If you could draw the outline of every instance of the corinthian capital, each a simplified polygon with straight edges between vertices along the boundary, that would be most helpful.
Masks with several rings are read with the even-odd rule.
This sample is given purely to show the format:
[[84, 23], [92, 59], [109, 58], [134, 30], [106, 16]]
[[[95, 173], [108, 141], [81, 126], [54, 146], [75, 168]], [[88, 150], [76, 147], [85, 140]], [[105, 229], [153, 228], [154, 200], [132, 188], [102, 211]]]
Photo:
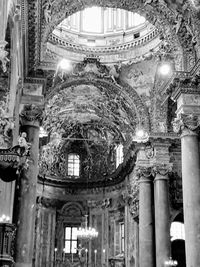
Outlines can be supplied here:
[[147, 179], [151, 177], [152, 175], [152, 167], [148, 166], [137, 166], [136, 169], [136, 174], [139, 178], [143, 178]]
[[25, 122], [33, 123], [37, 122], [37, 123], [41, 124], [43, 117], [43, 109], [42, 107], [31, 104], [32, 105], [25, 105], [20, 115], [22, 122], [22, 124], [25, 124]]
[[185, 114], [180, 114], [178, 118], [175, 118], [173, 122], [172, 123], [174, 132], [183, 134], [185, 130], [187, 133], [188, 134], [195, 134], [195, 132], [199, 130], [200, 122], [200, 117], [196, 115], [192, 114], [189, 115]]
[[154, 165], [154, 167], [152, 169], [152, 173], [155, 177], [156, 175], [157, 174], [161, 174], [159, 175], [165, 176], [169, 174], [171, 171], [172, 173], [172, 164], [168, 163], [170, 164], [158, 164]]

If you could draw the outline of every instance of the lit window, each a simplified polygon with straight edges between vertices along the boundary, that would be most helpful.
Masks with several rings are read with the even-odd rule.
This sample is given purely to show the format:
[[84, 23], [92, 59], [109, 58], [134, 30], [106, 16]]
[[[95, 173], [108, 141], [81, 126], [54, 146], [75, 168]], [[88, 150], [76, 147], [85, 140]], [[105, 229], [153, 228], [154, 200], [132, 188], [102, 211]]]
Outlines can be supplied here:
[[145, 18], [136, 13], [130, 12], [128, 12], [128, 25], [129, 29], [131, 27], [135, 27], [144, 23], [146, 20]]
[[99, 7], [90, 7], [92, 8], [87, 8], [83, 11], [82, 12], [82, 19], [83, 17], [82, 24], [82, 30], [88, 32], [100, 33], [102, 30], [102, 22], [101, 24], [102, 19], [101, 10], [103, 10]]
[[120, 144], [116, 147], [116, 169], [123, 161], [123, 146], [124, 145]]
[[68, 157], [68, 175], [73, 176], [79, 176], [80, 168], [80, 162], [79, 155], [75, 154], [69, 154]]
[[119, 224], [120, 228], [120, 253], [124, 253], [124, 223], [123, 222]]
[[77, 227], [65, 227], [65, 246], [64, 244], [65, 249], [65, 253], [76, 253], [77, 251]]
[[170, 231], [171, 241], [178, 239], [182, 239], [185, 240], [185, 233], [184, 224], [179, 222], [173, 222], [171, 225]]

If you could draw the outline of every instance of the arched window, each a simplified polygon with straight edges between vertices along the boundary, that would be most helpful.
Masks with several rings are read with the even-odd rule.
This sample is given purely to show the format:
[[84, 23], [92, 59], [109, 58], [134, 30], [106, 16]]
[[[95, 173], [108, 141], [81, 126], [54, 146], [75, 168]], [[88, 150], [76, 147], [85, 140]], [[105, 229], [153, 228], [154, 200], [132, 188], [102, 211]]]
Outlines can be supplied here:
[[68, 175], [71, 176], [79, 176], [80, 172], [80, 158], [78, 154], [70, 153], [72, 154], [68, 154]]
[[170, 230], [171, 241], [173, 241], [177, 239], [180, 239], [185, 240], [185, 233], [184, 224], [180, 222], [172, 222]]

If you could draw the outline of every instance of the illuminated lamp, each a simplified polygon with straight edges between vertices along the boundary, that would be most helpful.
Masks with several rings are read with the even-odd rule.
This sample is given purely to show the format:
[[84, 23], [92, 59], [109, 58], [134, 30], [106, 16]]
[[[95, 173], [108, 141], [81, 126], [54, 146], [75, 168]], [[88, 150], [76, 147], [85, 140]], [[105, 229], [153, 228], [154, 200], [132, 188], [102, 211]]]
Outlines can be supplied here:
[[168, 63], [164, 63], [160, 65], [158, 70], [161, 75], [163, 76], [167, 76], [172, 73], [172, 66]]
[[68, 71], [70, 70], [72, 66], [71, 67], [71, 62], [70, 61], [66, 59], [63, 59], [59, 62], [58, 67], [59, 67], [63, 70]]

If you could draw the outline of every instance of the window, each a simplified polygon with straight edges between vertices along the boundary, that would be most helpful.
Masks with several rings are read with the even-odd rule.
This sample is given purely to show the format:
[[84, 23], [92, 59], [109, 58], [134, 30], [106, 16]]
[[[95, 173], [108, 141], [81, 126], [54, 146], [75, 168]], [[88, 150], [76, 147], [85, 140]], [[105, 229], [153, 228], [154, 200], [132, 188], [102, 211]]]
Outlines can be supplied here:
[[65, 249], [65, 253], [76, 253], [77, 251], [77, 227], [65, 227], [65, 243], [64, 245]]
[[124, 237], [124, 224], [122, 221], [119, 225], [120, 229], [120, 253], [124, 253], [124, 240], [125, 242]]
[[186, 240], [185, 239], [185, 233], [184, 224], [180, 222], [172, 222], [170, 230], [171, 241], [178, 239]]
[[102, 30], [102, 9], [99, 7], [91, 7], [84, 9], [82, 12], [82, 18], [83, 16], [82, 25], [82, 30], [87, 32], [100, 33]]
[[123, 146], [124, 145], [120, 144], [116, 147], [116, 169], [123, 161]]
[[79, 176], [80, 168], [80, 160], [79, 155], [75, 154], [69, 154], [68, 157], [68, 175], [73, 176]]

